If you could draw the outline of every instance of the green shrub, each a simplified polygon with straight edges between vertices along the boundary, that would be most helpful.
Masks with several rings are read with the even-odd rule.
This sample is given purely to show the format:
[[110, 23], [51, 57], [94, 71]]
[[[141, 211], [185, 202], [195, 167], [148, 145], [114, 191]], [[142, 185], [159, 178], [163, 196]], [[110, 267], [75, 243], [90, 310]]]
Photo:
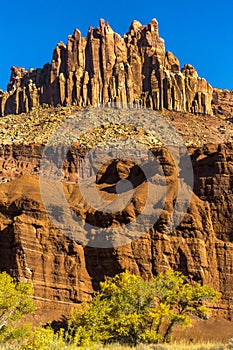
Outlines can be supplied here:
[[14, 283], [13, 278], [5, 272], [1, 272], [0, 275], [0, 330], [9, 325], [11, 325], [18, 321], [24, 316], [30, 313], [34, 310], [33, 293], [33, 289], [31, 284], [22, 282]]

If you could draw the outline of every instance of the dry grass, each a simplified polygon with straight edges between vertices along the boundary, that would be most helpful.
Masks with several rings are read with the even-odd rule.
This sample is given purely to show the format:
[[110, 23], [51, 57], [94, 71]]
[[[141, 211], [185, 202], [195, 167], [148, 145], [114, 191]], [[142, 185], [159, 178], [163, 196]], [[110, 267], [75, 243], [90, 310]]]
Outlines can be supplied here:
[[218, 350], [233, 349], [233, 341], [232, 341], [227, 344], [217, 343], [209, 343], [211, 342], [205, 343], [206, 342], [194, 344], [190, 343], [185, 343], [177, 342], [169, 344], [158, 344], [150, 345], [140, 344], [135, 347], [124, 346], [117, 344], [111, 345], [104, 347], [97, 347], [97, 350]]
[[[106, 345], [107, 346], [97, 345], [89, 347], [81, 348], [83, 350], [218, 350], [233, 349], [233, 339], [227, 344], [220, 343], [202, 342], [194, 344], [190, 343], [174, 342], [170, 344], [152, 344], [150, 345], [140, 344], [136, 346], [126, 346], [118, 344]], [[20, 350], [20, 347], [18, 343], [10, 344], [0, 345], [0, 350]], [[74, 346], [68, 346], [63, 349], [66, 350], [74, 350]], [[51, 350], [55, 350], [57, 349], [52, 347]], [[78, 346], [77, 349], [81, 349]]]

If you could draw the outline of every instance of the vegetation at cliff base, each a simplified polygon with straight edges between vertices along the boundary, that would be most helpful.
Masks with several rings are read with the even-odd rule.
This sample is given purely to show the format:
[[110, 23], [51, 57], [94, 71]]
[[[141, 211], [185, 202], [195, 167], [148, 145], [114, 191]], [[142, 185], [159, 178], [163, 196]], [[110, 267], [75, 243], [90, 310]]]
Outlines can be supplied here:
[[195, 315], [202, 318], [207, 317], [208, 312], [208, 308], [205, 304], [218, 299], [219, 295], [213, 288], [206, 286], [202, 286], [197, 283], [194, 285], [189, 284], [185, 276], [180, 273], [169, 269], [166, 273], [157, 275], [152, 281], [145, 281], [140, 277], [124, 272], [107, 281], [100, 284], [100, 291], [95, 295], [90, 304], [82, 307], [75, 310], [69, 322], [69, 328], [75, 343], [78, 345], [87, 345], [94, 342], [116, 342], [129, 344], [146, 343], [154, 343], [169, 340], [170, 335], [174, 325], [180, 325], [186, 327], [191, 326], [191, 316]]
[[32, 350], [67, 349], [101, 349], [106, 346], [113, 349], [116, 344], [135, 346], [143, 345], [145, 349], [151, 345], [169, 341], [172, 329], [176, 324], [185, 327], [191, 326], [191, 316], [207, 317], [208, 311], [207, 305], [219, 298], [219, 294], [213, 288], [196, 283], [192, 285], [187, 281], [186, 277], [179, 272], [169, 270], [165, 273], [161, 273], [150, 281], [146, 281], [139, 277], [128, 272], [124, 272], [107, 281], [100, 283], [100, 290], [94, 296], [89, 304], [85, 303], [73, 310], [72, 314], [68, 321], [68, 329], [62, 329], [58, 332], [54, 332], [52, 328], [42, 326], [34, 328], [29, 324], [16, 324], [24, 315], [34, 310], [32, 287], [29, 283], [14, 283], [11, 277], [5, 273], [0, 274], [0, 306], [1, 316], [0, 343], [8, 349]]
[[24, 316], [30, 313], [34, 310], [34, 303], [32, 298], [33, 296], [33, 289], [31, 284], [22, 282], [14, 283], [13, 278], [5, 272], [0, 273], [0, 329], [7, 326], [11, 325], [18, 321]]

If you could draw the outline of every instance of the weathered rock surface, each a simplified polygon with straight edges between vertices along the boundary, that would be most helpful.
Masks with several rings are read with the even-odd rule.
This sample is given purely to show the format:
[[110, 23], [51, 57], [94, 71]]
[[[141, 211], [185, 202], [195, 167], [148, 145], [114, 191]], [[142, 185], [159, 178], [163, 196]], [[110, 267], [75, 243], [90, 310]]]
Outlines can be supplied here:
[[178, 59], [170, 52], [165, 52], [164, 40], [159, 37], [157, 20], [153, 19], [148, 25], [143, 25], [137, 21], [133, 21], [127, 33], [122, 37], [113, 31], [111, 27], [101, 19], [99, 27], [95, 29], [90, 27], [86, 38], [82, 37], [80, 31], [76, 29], [73, 34], [68, 37], [67, 45], [61, 42], [55, 48], [51, 63], [46, 65], [42, 68], [27, 71], [22, 68], [13, 67], [7, 92], [0, 92], [0, 115], [17, 114], [28, 111], [40, 105], [46, 104], [54, 106], [61, 105], [71, 105], [84, 106], [113, 103], [133, 103], [139, 107], [144, 106], [160, 110], [164, 108], [176, 111], [186, 111], [191, 113], [212, 115], [212, 87], [204, 79], [199, 78], [195, 68], [188, 64], [181, 70]]
[[[1, 210], [0, 225], [0, 270], [6, 270], [16, 277], [32, 281], [35, 289], [35, 296], [42, 320], [54, 319], [54, 308], [57, 315], [66, 313], [73, 303], [89, 299], [94, 289], [98, 288], [98, 283], [107, 276], [111, 276], [125, 269], [148, 278], [157, 273], [171, 267], [188, 275], [190, 279], [211, 285], [222, 292], [221, 304], [215, 304], [215, 314], [229, 319], [233, 319], [233, 297], [232, 286], [233, 282], [232, 191], [233, 167], [233, 144], [218, 145], [210, 145], [203, 148], [190, 150], [194, 168], [195, 178], [194, 191], [189, 209], [182, 222], [174, 231], [168, 233], [165, 227], [173, 207], [176, 194], [177, 172], [171, 159], [167, 152], [161, 149], [154, 150], [162, 165], [167, 181], [167, 192], [166, 201], [162, 214], [152, 230], [126, 246], [109, 249], [100, 249], [84, 246], [70, 239], [60, 232], [50, 220], [42, 204], [37, 177], [34, 172], [38, 164], [42, 150], [42, 146], [5, 146], [1, 154], [1, 170], [6, 176], [13, 176], [12, 170], [15, 166], [22, 175], [16, 173], [13, 181], [1, 184], [0, 206]], [[112, 218], [99, 215], [83, 202], [76, 185], [66, 184], [65, 191], [68, 201], [75, 212], [89, 222], [99, 222], [100, 226], [116, 224], [123, 218], [112, 214]], [[102, 169], [97, 186], [101, 189], [112, 187], [121, 178], [132, 174], [132, 164], [128, 161], [118, 161]], [[135, 187], [134, 205], [126, 210], [126, 219], [135, 216], [147, 195], [143, 177]], [[78, 149], [74, 148], [65, 164], [64, 172], [75, 173], [83, 156]], [[105, 197], [115, 194], [102, 192]]]
[[216, 87], [213, 91], [213, 99], [212, 103], [213, 111], [215, 115], [217, 114], [222, 115], [229, 119], [229, 120], [232, 124], [233, 120], [233, 89], [231, 92], [225, 89], [226, 90], [216, 89]]

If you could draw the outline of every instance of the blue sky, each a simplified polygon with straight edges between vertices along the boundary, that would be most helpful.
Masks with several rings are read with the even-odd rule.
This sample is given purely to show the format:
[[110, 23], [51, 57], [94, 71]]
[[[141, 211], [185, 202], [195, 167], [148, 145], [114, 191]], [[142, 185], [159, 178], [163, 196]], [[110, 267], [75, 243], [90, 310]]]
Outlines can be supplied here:
[[205, 78], [215, 87], [233, 89], [233, 0], [218, 1], [214, 0], [178, 1], [165, 0], [155, 1], [129, 1], [117, 0], [115, 4], [110, 0], [106, 1], [65, 0], [18, 1], [12, 0], [1, 5], [0, 17], [0, 37], [1, 43], [0, 66], [0, 88], [5, 90], [10, 74], [10, 66], [14, 65], [29, 68], [42, 67], [45, 63], [50, 62], [53, 50], [57, 43], [61, 40], [66, 43], [68, 34], [72, 34], [75, 27], [79, 29], [85, 37], [89, 26], [97, 27], [99, 18], [105, 18], [115, 31], [121, 34], [125, 33], [133, 19], [137, 19], [143, 24], [147, 24], [154, 17], [158, 20], [160, 36], [164, 38], [167, 51], [172, 51], [179, 59], [181, 64], [190, 63], [198, 70], [199, 75]]

